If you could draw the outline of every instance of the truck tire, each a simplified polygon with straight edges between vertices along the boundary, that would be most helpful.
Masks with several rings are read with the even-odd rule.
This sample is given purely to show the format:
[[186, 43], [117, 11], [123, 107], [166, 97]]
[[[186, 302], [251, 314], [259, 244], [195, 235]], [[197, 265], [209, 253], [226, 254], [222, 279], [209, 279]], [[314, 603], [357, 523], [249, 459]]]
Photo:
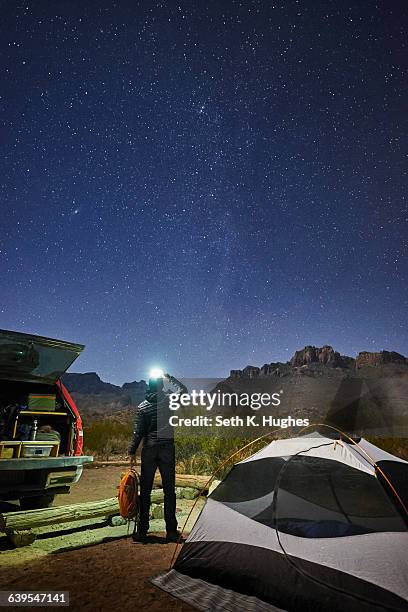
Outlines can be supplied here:
[[27, 510], [36, 509], [47, 508], [51, 506], [54, 500], [55, 496], [54, 494], [43, 494], [43, 495], [21, 498], [20, 501], [20, 506], [22, 510]]

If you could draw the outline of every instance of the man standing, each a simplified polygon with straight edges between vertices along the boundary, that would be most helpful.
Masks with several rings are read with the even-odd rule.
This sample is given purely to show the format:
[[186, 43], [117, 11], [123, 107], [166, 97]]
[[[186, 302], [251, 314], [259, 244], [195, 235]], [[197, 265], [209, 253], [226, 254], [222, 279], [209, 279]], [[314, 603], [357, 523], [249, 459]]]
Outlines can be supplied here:
[[135, 462], [136, 450], [143, 440], [141, 457], [140, 498], [140, 513], [136, 540], [145, 541], [149, 527], [149, 514], [152, 488], [156, 469], [160, 471], [164, 493], [164, 511], [166, 527], [166, 541], [178, 541], [179, 533], [177, 529], [175, 483], [175, 457], [174, 432], [169, 423], [169, 401], [168, 394], [164, 390], [164, 378], [177, 389], [173, 392], [188, 393], [185, 386], [173, 377], [160, 371], [151, 373], [149, 380], [149, 388], [146, 394], [146, 399], [138, 407], [133, 437], [128, 452], [132, 466]]

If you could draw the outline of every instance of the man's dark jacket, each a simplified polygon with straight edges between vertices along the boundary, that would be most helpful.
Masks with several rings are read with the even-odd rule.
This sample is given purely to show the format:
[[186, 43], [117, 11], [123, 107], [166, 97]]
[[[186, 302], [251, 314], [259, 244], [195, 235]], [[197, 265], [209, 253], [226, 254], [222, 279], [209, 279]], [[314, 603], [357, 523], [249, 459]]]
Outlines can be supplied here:
[[[128, 455], [134, 455], [142, 440], [144, 448], [170, 443], [174, 442], [174, 432], [173, 428], [169, 423], [169, 418], [172, 413], [169, 408], [169, 397], [167, 393], [162, 390], [155, 392], [147, 392], [145, 400], [138, 407], [132, 441], [128, 450]], [[188, 393], [187, 388], [175, 378], [168, 376], [169, 382], [176, 388], [178, 393]]]

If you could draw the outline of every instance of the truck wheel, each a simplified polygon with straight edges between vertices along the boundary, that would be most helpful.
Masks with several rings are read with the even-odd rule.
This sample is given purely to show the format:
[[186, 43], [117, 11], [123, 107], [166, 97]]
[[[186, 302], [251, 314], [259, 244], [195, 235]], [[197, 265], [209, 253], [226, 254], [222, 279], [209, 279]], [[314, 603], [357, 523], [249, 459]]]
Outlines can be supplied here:
[[26, 510], [46, 508], [51, 506], [54, 500], [55, 494], [45, 494], [37, 496], [22, 498], [20, 500], [20, 506], [22, 510]]

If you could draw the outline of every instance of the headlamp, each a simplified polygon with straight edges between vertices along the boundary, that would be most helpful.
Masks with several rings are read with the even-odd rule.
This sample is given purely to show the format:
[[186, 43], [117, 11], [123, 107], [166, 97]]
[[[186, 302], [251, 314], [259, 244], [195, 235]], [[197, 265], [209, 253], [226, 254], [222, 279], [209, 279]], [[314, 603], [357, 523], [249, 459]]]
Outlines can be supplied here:
[[149, 377], [151, 379], [157, 379], [164, 378], [164, 372], [162, 369], [158, 368], [153, 368], [150, 370]]

